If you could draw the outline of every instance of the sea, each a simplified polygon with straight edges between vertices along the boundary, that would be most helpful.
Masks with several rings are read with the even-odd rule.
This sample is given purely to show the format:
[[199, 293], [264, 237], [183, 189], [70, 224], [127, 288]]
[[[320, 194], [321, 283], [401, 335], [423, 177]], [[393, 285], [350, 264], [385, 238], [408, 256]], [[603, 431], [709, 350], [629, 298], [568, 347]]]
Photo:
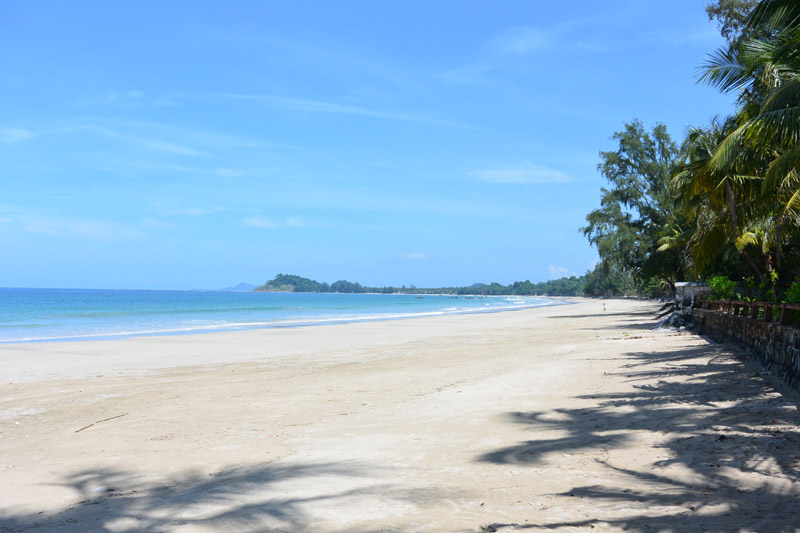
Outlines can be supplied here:
[[0, 343], [82, 340], [95, 340], [136, 336], [171, 335], [262, 328], [291, 327], [361, 321], [384, 320], [455, 314], [505, 311], [560, 304], [561, 302], [540, 297], [383, 294], [282, 293], [148, 290], [48, 289], [0, 288]]

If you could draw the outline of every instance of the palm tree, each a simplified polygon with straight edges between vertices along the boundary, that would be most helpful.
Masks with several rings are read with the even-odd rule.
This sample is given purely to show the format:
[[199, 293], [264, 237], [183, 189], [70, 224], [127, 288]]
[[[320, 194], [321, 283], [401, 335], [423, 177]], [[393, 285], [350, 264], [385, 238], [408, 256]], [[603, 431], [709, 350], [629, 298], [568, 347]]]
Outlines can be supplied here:
[[782, 204], [785, 215], [800, 220], [800, 99], [800, 4], [795, 0], [764, 0], [754, 9], [747, 22], [748, 28], [761, 38], [732, 45], [727, 50], [719, 50], [709, 58], [699, 79], [725, 92], [739, 91], [737, 121], [738, 126], [723, 139], [713, 154], [712, 163], [720, 167], [731, 166], [734, 160], [742, 158], [741, 147], [751, 147], [754, 153], [768, 151], [770, 156], [762, 175], [764, 192], [775, 193]]
[[800, 225], [800, 75], [800, 3], [795, 0], [762, 0], [748, 18], [746, 29], [750, 40], [736, 42], [712, 54], [703, 68], [700, 80], [726, 92], [738, 91], [737, 113], [722, 124], [715, 120], [708, 128], [692, 131], [684, 147], [684, 162], [673, 177], [672, 186], [681, 196], [686, 210], [695, 227], [686, 242], [697, 271], [703, 271], [726, 245], [733, 244], [740, 251], [760, 280], [765, 278], [749, 253], [755, 247], [764, 260], [768, 280], [772, 281], [775, 265], [780, 270], [782, 246], [786, 245], [785, 236]]
[[[670, 185], [683, 201], [683, 213], [695, 226], [693, 230], [684, 231], [678, 240], [677, 234], [664, 240], [660, 249], [665, 250], [684, 241], [696, 273], [706, 269], [728, 244], [736, 244], [752, 215], [752, 205], [758, 194], [761, 178], [746, 171], [754, 160], [752, 156], [735, 160], [724, 166], [713, 158], [718, 148], [735, 126], [735, 118], [730, 118], [724, 122], [715, 119], [707, 128], [692, 128], [682, 148], [682, 160], [673, 175]], [[763, 275], [744, 245], [741, 250], [746, 260], [759, 280], [763, 282]], [[739, 154], [747, 153], [740, 146]], [[742, 213], [749, 215], [743, 219]]]

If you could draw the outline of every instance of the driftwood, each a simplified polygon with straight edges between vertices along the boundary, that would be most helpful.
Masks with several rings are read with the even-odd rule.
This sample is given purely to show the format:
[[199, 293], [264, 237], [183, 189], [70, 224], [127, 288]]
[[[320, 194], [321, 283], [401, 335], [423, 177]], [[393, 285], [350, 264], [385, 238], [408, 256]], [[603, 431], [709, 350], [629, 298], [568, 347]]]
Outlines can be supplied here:
[[97, 421], [81, 428], [75, 431], [75, 433], [77, 433], [89, 428], [97, 424], [126, 416], [129, 414], [127, 413], [119, 415], [118, 415]]
[[664, 317], [674, 312], [679, 309], [679, 306], [677, 300], [672, 301], [668, 301], [657, 311], [657, 315], [656, 320]]
[[692, 306], [685, 306], [678, 300], [672, 300], [665, 303], [657, 312], [654, 320], [659, 320], [654, 329], [663, 328], [677, 330], [691, 328], [695, 327], [692, 318]]

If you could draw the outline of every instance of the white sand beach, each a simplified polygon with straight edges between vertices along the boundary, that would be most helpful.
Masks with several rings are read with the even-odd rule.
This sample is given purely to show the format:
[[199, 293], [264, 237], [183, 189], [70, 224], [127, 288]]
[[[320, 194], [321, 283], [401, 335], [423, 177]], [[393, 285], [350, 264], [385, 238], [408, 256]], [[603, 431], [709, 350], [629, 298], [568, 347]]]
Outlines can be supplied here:
[[573, 305], [488, 314], [105, 341], [0, 345], [0, 531], [365, 531], [795, 531], [800, 525], [800, 396], [730, 346], [717, 345], [689, 332], [652, 332], [655, 303], [614, 300], [575, 300]]

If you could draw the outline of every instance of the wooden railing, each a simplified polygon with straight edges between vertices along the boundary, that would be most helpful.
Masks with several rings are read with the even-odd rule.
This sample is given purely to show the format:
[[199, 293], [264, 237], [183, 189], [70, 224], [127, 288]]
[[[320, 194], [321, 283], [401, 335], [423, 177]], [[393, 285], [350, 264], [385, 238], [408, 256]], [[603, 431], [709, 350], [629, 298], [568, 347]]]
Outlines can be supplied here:
[[781, 325], [792, 326], [798, 326], [800, 319], [792, 320], [792, 311], [800, 311], [800, 303], [780, 303], [757, 301], [725, 300], [702, 300], [696, 303], [696, 307], [759, 320], [766, 322], [775, 322]]

